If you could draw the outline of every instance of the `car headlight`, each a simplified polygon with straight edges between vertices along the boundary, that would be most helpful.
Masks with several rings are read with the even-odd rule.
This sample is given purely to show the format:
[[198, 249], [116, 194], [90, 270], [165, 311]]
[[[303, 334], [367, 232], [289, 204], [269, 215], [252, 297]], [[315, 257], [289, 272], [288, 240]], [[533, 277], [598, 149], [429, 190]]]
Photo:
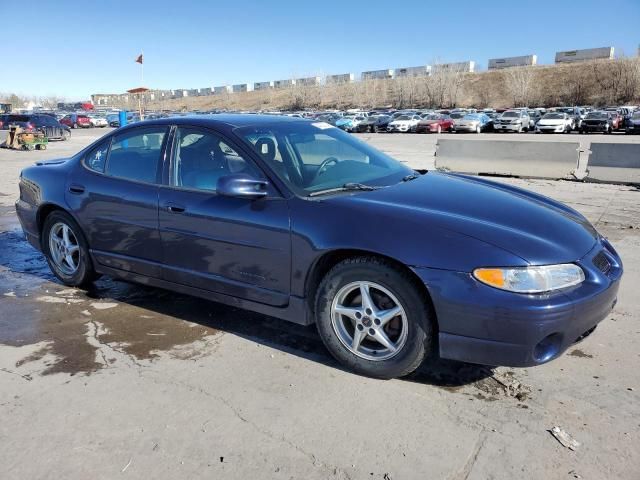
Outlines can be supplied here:
[[473, 276], [479, 281], [495, 288], [518, 293], [542, 293], [569, 287], [582, 283], [586, 279], [583, 270], [575, 264], [560, 264], [558, 265], [537, 266], [506, 268], [479, 268], [473, 271]]

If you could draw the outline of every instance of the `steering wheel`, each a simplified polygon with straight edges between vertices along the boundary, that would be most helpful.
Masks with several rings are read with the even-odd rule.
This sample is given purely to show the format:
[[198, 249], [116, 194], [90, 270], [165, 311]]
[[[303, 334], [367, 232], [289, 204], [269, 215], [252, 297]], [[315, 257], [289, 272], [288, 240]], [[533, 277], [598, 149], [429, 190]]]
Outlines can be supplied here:
[[314, 176], [313, 180], [312, 181], [316, 179], [326, 171], [330, 164], [336, 164], [340, 161], [337, 158], [332, 156], [325, 159], [320, 165]]

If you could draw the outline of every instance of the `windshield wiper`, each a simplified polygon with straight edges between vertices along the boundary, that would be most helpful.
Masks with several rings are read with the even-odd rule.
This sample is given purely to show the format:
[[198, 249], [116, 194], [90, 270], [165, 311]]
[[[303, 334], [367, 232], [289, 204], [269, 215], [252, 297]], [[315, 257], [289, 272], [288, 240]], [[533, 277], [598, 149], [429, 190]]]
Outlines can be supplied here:
[[378, 189], [383, 187], [377, 187], [354, 182], [349, 182], [340, 187], [337, 187], [329, 189], [312, 192], [307, 196], [311, 197], [326, 194], [337, 192], [346, 191], [370, 191]]

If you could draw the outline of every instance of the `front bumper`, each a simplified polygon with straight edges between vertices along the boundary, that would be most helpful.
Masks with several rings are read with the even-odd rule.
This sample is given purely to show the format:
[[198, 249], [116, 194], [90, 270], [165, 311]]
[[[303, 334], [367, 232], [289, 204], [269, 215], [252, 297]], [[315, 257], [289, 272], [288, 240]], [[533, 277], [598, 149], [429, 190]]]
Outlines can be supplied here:
[[454, 130], [457, 132], [475, 132], [478, 126], [474, 125], [454, 125]]
[[563, 125], [552, 125], [548, 126], [537, 126], [535, 130], [544, 133], [562, 133], [565, 131], [566, 127]]
[[[420, 125], [420, 124], [416, 126], [416, 132], [419, 133], [425, 132], [436, 133], [438, 128], [438, 124], [434, 124]], [[442, 126], [440, 130], [445, 130]]]
[[[611, 311], [615, 304], [623, 268], [620, 259], [607, 241], [597, 241], [596, 246], [578, 262], [585, 272], [585, 281], [577, 287], [549, 294], [529, 295], [511, 293], [487, 286], [477, 281], [468, 273], [421, 268], [414, 268], [415, 273], [421, 278], [429, 290], [438, 321], [439, 333], [439, 353], [442, 358], [495, 366], [527, 367], [545, 363], [559, 356], [576, 341], [593, 330]], [[594, 265], [594, 259], [602, 251], [610, 264], [610, 270], [605, 274]]]
[[517, 131], [525, 127], [521, 124], [494, 124], [494, 130], [499, 131]]
[[607, 130], [607, 128], [606, 124], [595, 124], [597, 125], [583, 123], [581, 126], [581, 129], [588, 132], [591, 131], [599, 132], [603, 132]]
[[404, 133], [408, 132], [411, 128], [410, 126], [400, 125], [402, 126], [388, 126], [387, 129], [388, 132], [400, 132]]

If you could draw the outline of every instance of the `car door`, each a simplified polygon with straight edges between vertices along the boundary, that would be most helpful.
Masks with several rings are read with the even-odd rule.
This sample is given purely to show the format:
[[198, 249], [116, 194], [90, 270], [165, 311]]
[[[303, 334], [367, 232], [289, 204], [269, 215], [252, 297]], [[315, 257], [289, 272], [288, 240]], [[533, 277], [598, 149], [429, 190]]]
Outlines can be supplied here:
[[159, 190], [159, 227], [163, 249], [164, 279], [176, 283], [276, 306], [285, 306], [288, 302], [290, 290], [291, 246], [289, 214], [287, 202], [273, 186], [268, 186], [268, 196], [257, 200], [219, 195], [216, 190], [217, 180], [225, 175], [246, 174], [259, 178], [266, 178], [263, 173], [243, 151], [215, 130], [200, 127], [178, 126], [175, 130], [167, 185]]
[[131, 128], [109, 137], [87, 152], [82, 161], [83, 168], [75, 169], [68, 181], [66, 192], [66, 200], [82, 227], [95, 259], [102, 265], [144, 275], [161, 278], [162, 252], [158, 227], [158, 197], [165, 146], [168, 136], [168, 125]]

